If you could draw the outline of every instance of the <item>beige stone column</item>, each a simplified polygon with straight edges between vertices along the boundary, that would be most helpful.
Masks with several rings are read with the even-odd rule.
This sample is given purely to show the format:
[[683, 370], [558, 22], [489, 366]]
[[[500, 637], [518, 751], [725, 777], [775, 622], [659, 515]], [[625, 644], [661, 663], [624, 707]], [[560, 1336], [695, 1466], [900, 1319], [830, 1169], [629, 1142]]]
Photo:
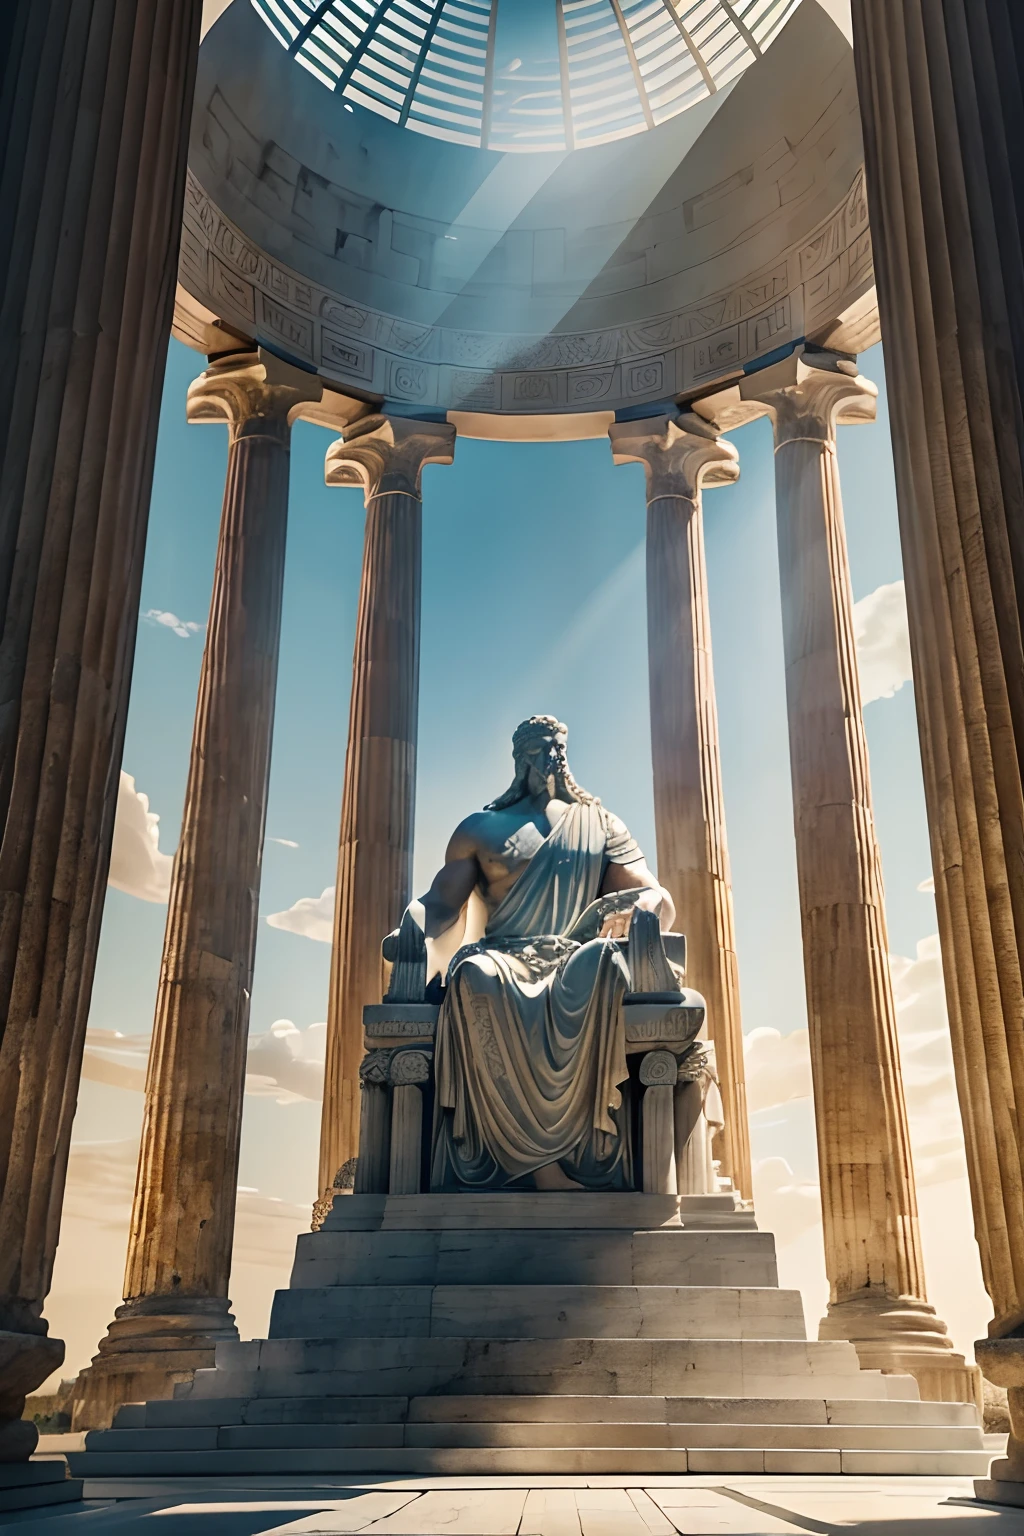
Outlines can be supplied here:
[[877, 390], [849, 362], [819, 353], [814, 367], [799, 353], [744, 380], [740, 397], [762, 406], [772, 418], [775, 440], [776, 504], [795, 833], [826, 1263], [832, 1297], [819, 1336], [852, 1340], [864, 1367], [913, 1373], [925, 1397], [944, 1400], [974, 1400], [974, 1380], [927, 1301], [891, 982], [880, 861], [872, 811], [869, 769], [852, 624], [852, 600], [836, 454], [835, 425], [874, 419]]
[[647, 484], [647, 604], [650, 705], [658, 874], [675, 901], [679, 927], [687, 936], [687, 981], [707, 998], [708, 1033], [715, 1043], [726, 1120], [717, 1150], [722, 1167], [744, 1198], [751, 1196], [750, 1155], [737, 963], [723, 800], [704, 547], [702, 489], [734, 482], [739, 475], [737, 450], [701, 418], [689, 412], [677, 420], [661, 417], [613, 425], [610, 432], [615, 463], [642, 462]]
[[228, 1298], [249, 1013], [275, 700], [286, 543], [291, 423], [304, 405], [322, 395], [317, 379], [260, 352], [215, 359], [189, 390], [187, 411], [190, 422], [227, 422], [229, 432], [228, 466], [209, 623], [202, 666], [181, 838], [175, 857], [146, 1088], [146, 1102], [122, 1305], [75, 1391], [74, 1428], [103, 1427], [122, 1402], [167, 1396], [196, 1369], [212, 1365], [216, 1341], [237, 1336]]
[[411, 895], [419, 678], [422, 516], [421, 475], [426, 464], [453, 462], [455, 427], [397, 417], [373, 416], [356, 423], [327, 451], [326, 478], [328, 485], [363, 487], [366, 505], [366, 531], [353, 665], [353, 678], [340, 833], [320, 1157], [320, 1199], [313, 1219], [321, 1220], [337, 1189], [351, 1189], [359, 1132], [359, 1066], [363, 1055], [362, 1008], [381, 999], [381, 941], [399, 922]]
[[1024, 643], [1022, 639], [1024, 460], [1020, 428], [1024, 372], [1024, 267], [1014, 175], [1020, 138], [1019, 5], [999, 3], [853, 0], [854, 50], [863, 122], [868, 195], [888, 389], [915, 689], [945, 986], [978, 1249], [994, 1316], [976, 1354], [986, 1377], [1009, 1389], [1011, 1431], [1007, 1459], [996, 1461], [981, 1496], [1024, 1506], [1024, 879]]
[[49, 1337], [42, 1311], [53, 1268], [108, 865], [135, 635], [156, 431], [172, 308], [201, 0], [7, 0], [0, 64], [0, 583], [0, 1427], [0, 1462], [28, 1456], [37, 1440], [35, 1426], [19, 1420], [24, 1400], [63, 1359], [63, 1343]]

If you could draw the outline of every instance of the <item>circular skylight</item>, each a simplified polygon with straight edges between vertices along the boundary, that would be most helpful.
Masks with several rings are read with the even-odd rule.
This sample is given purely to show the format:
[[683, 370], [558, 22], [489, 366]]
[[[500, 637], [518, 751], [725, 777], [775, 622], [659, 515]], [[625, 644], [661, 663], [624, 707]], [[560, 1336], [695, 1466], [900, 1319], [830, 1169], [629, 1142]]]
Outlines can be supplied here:
[[757, 60], [795, 9], [797, 0], [492, 0], [250, 0], [281, 45], [326, 89], [403, 127], [452, 142], [497, 151], [561, 151], [605, 143], [656, 127], [721, 89]]

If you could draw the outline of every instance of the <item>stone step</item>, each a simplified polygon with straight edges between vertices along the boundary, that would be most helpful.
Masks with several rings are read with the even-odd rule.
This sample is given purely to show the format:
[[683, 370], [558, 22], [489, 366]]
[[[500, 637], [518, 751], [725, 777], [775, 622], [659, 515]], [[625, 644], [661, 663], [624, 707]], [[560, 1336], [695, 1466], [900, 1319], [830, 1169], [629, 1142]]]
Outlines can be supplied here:
[[49, 1457], [9, 1463], [0, 1463], [0, 1515], [80, 1501], [82, 1497], [83, 1487], [81, 1480], [68, 1475], [68, 1464], [63, 1457]]
[[577, 1192], [522, 1193], [505, 1191], [493, 1193], [422, 1194], [405, 1196], [379, 1195], [348, 1195], [336, 1197], [321, 1230], [334, 1231], [495, 1229], [500, 1230], [569, 1229], [650, 1230], [666, 1228], [757, 1230], [752, 1209], [742, 1209], [734, 1193], [685, 1196], [581, 1191]]
[[440, 1476], [637, 1473], [641, 1474], [726, 1473], [895, 1475], [948, 1477], [986, 1476], [992, 1454], [983, 1450], [785, 1450], [711, 1447], [693, 1450], [601, 1446], [597, 1447], [469, 1448], [452, 1449], [409, 1447], [151, 1452], [70, 1452], [73, 1475], [90, 1479], [137, 1479], [146, 1477], [356, 1474], [385, 1473]]
[[800, 1293], [769, 1288], [578, 1285], [467, 1285], [412, 1286], [382, 1285], [309, 1288], [277, 1291], [270, 1319], [269, 1339], [323, 1338], [329, 1336], [407, 1338], [630, 1338], [744, 1340], [805, 1340], [806, 1334]]
[[535, 1229], [525, 1241], [520, 1231], [478, 1230], [414, 1231], [323, 1231], [299, 1235], [291, 1282], [292, 1288], [344, 1285], [462, 1285], [503, 1283], [513, 1274], [521, 1284], [562, 1284], [726, 1286], [773, 1287], [778, 1283], [773, 1234], [743, 1230], [703, 1231], [670, 1226], [656, 1231]]
[[179, 1429], [250, 1425], [376, 1425], [408, 1423], [659, 1423], [675, 1422], [702, 1423], [843, 1425], [977, 1428], [977, 1414], [972, 1405], [902, 1399], [750, 1398], [635, 1396], [604, 1397], [563, 1395], [548, 1396], [444, 1395], [433, 1397], [309, 1397], [230, 1399], [184, 1397], [122, 1407], [115, 1420], [115, 1429], [158, 1428]]
[[769, 1424], [706, 1422], [487, 1422], [452, 1422], [339, 1425], [251, 1425], [181, 1429], [116, 1429], [89, 1432], [84, 1448], [91, 1453], [402, 1447], [443, 1449], [585, 1447], [704, 1448], [918, 1450], [983, 1450], [980, 1428], [972, 1427]]
[[978, 1415], [972, 1404], [921, 1401], [915, 1398], [897, 1399], [757, 1398], [545, 1396], [445, 1396], [412, 1398], [407, 1411], [409, 1423], [560, 1422], [583, 1423], [671, 1422], [700, 1423], [844, 1425], [978, 1428]]
[[[975, 1427], [823, 1425], [789, 1424], [783, 1421], [775, 1424], [681, 1423], [453, 1423], [407, 1424], [401, 1443], [407, 1446], [458, 1448], [497, 1447], [594, 1447], [708, 1448], [926, 1450], [982, 1450], [981, 1430]], [[221, 1431], [221, 1444], [235, 1446], [272, 1445], [275, 1431], [264, 1428]], [[351, 1432], [347, 1427], [337, 1427], [342, 1436]], [[313, 1432], [324, 1435], [327, 1427], [319, 1427]], [[262, 1435], [266, 1439], [250, 1439], [249, 1435]]]
[[[146, 1427], [182, 1428], [241, 1424], [382, 1424], [402, 1422], [408, 1417], [409, 1399], [403, 1396], [368, 1397], [332, 1396], [265, 1398], [200, 1398], [189, 1396], [167, 1400], [154, 1400], [144, 1405]], [[140, 1427], [134, 1422], [122, 1426], [119, 1415], [114, 1427]]]
[[806, 1397], [811, 1384], [822, 1397], [918, 1397], [913, 1378], [861, 1371], [853, 1346], [843, 1341], [538, 1338], [349, 1338], [327, 1337], [234, 1342], [217, 1345], [217, 1369], [197, 1371], [190, 1394], [196, 1397], [420, 1396], [441, 1393], [629, 1395], [677, 1395], [709, 1397]]

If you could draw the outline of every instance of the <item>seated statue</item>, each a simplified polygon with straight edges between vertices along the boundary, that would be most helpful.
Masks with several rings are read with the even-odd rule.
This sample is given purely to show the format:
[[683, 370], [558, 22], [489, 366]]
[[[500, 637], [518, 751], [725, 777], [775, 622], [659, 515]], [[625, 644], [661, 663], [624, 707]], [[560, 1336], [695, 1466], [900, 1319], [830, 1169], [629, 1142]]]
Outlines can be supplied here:
[[[449, 842], [445, 863], [420, 903], [428, 947], [457, 948], [449, 965], [436, 1033], [434, 1121], [431, 1188], [638, 1188], [627, 1103], [631, 1088], [622, 1003], [631, 983], [625, 951], [634, 909], [651, 914], [654, 931], [671, 928], [675, 908], [624, 824], [575, 782], [567, 764], [565, 725], [540, 714], [522, 723], [513, 734], [514, 780], [505, 794], [460, 824]], [[464, 943], [466, 906], [482, 899], [487, 924], [478, 942]], [[663, 984], [672, 995], [681, 989], [680, 972], [668, 966], [660, 946]]]

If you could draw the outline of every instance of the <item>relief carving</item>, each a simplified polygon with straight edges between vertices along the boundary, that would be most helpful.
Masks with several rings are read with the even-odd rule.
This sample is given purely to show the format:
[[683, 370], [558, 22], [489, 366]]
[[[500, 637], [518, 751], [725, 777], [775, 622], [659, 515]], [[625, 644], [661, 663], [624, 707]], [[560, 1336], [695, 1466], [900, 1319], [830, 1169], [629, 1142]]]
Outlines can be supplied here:
[[[366, 387], [375, 380], [384, 395], [417, 404], [484, 410], [541, 411], [673, 393], [684, 385], [677, 344], [686, 343], [686, 382], [704, 384], [778, 345], [792, 334], [794, 301], [800, 329], [826, 310], [839, 312], [872, 282], [873, 271], [863, 175], [860, 171], [842, 202], [811, 239], [794, 246], [789, 257], [747, 282], [688, 308], [605, 330], [542, 337], [435, 328], [353, 304], [269, 259], [223, 217], [190, 171], [187, 178], [180, 274], [183, 285], [205, 305], [234, 323], [263, 326], [286, 350], [321, 367], [327, 376]], [[239, 142], [235, 153], [254, 176], [299, 177], [300, 169], [272, 146], [251, 165], [250, 149]], [[342, 189], [328, 185], [316, 194], [335, 198], [334, 218], [365, 230], [373, 222], [370, 211]], [[805, 285], [791, 301], [790, 263]], [[346, 262], [349, 245], [358, 235], [342, 231]], [[630, 362], [619, 370], [616, 359]]]

